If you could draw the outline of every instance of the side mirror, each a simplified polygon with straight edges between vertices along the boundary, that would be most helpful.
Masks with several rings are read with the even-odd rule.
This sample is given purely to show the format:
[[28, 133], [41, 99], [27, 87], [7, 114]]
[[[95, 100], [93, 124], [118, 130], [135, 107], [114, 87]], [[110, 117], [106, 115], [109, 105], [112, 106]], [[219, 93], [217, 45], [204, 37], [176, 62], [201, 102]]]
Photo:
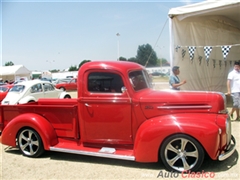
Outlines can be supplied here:
[[122, 93], [123, 93], [127, 91], [127, 89], [124, 85], [121, 89]]

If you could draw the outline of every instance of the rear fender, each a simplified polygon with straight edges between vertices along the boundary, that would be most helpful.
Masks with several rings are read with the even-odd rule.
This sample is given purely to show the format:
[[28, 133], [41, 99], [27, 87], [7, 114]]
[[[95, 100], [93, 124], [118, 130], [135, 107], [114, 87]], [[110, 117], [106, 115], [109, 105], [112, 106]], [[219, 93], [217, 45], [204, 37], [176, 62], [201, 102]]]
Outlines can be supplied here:
[[2, 144], [8, 145], [14, 147], [16, 147], [16, 143], [17, 133], [18, 133], [20, 129], [27, 127], [31, 128], [37, 131], [39, 134], [43, 142], [44, 148], [45, 150], [49, 150], [50, 146], [54, 146], [58, 143], [57, 136], [55, 131], [51, 124], [43, 117], [37, 114], [31, 113], [27, 113], [18, 116], [13, 119], [7, 124], [2, 133]]
[[140, 126], [137, 132], [134, 145], [134, 154], [137, 162], [157, 162], [159, 157], [159, 152], [161, 145], [166, 138], [171, 135], [178, 134], [185, 134], [190, 136], [196, 139], [203, 147], [212, 159], [216, 159], [219, 152], [218, 150], [220, 142], [219, 129], [215, 122], [216, 118], [216, 115], [208, 114], [210, 115], [203, 114], [199, 114], [193, 113], [195, 114], [183, 114], [169, 115], [158, 117], [153, 118], [146, 121]]
[[62, 99], [67, 95], [69, 95], [71, 98], [71, 95], [70, 94], [66, 92], [63, 92], [61, 93], [59, 98]]
[[35, 97], [31, 96], [27, 96], [23, 98], [19, 101], [19, 104], [25, 104], [29, 102], [30, 101], [35, 101], [36, 102], [37, 101]]

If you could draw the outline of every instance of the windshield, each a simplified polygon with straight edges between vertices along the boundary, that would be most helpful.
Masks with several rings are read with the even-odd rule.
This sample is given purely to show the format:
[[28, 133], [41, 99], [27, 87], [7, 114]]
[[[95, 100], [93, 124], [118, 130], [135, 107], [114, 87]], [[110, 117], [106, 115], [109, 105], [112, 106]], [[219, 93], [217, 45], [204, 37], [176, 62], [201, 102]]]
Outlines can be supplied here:
[[152, 88], [152, 86], [149, 75], [148, 74], [145, 70], [139, 70], [137, 71], [133, 71], [129, 73], [129, 79], [131, 83], [134, 90], [137, 91], [147, 88]]
[[0, 86], [0, 92], [5, 92], [9, 89], [7, 87]]
[[9, 92], [22, 92], [24, 90], [25, 86], [23, 85], [16, 85], [12, 87]]

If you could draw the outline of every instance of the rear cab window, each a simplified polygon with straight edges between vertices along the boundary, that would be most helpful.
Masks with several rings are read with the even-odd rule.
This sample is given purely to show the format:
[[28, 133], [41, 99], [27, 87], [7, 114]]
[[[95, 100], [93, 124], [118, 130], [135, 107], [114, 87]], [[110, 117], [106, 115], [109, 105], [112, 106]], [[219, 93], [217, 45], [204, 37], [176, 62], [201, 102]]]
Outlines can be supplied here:
[[93, 72], [88, 75], [88, 90], [89, 92], [112, 93], [122, 93], [121, 88], [124, 86], [123, 81], [120, 75], [115, 73], [103, 72]]

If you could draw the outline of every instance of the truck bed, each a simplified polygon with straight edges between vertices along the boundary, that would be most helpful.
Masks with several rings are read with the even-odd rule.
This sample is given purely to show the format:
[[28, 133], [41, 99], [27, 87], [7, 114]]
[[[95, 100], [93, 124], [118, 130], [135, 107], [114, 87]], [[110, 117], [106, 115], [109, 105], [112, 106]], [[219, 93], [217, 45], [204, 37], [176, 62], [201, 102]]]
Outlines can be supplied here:
[[44, 117], [46, 120], [50, 122], [56, 131], [58, 137], [76, 138], [79, 127], [78, 124], [77, 101], [77, 99], [39, 99], [39, 101], [22, 105], [8, 105], [0, 106], [0, 130], [2, 130], [10, 121], [16, 117], [21, 114], [34, 113]]

